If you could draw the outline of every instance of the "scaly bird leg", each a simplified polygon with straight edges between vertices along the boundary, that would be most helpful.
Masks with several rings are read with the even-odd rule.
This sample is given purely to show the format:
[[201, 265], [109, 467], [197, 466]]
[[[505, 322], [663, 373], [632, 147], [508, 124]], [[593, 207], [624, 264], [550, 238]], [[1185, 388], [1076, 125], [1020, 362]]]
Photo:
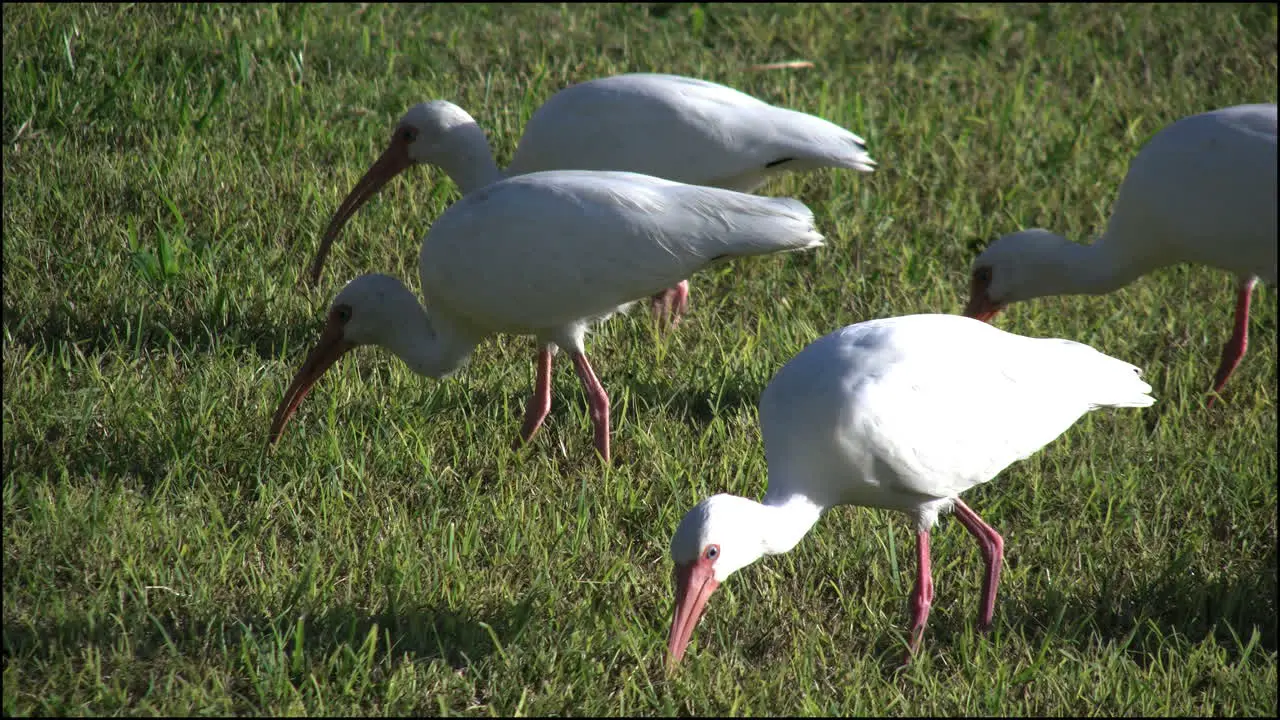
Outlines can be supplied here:
[[979, 629], [985, 632], [990, 630], [993, 618], [996, 592], [1002, 567], [1003, 553], [1003, 538], [964, 503], [957, 498], [954, 503], [954, 511], [957, 518], [977, 540], [981, 548], [986, 567], [986, 574], [984, 578], [979, 613]]
[[520, 440], [512, 444], [514, 449], [529, 442], [542, 424], [550, 410], [551, 402], [551, 376], [552, 354], [550, 346], [545, 346], [539, 350], [537, 358], [534, 392], [529, 401], [520, 435]]
[[930, 610], [934, 593], [931, 575], [930, 548], [930, 533], [926, 530], [917, 532], [917, 581], [909, 601], [912, 614], [912, 621], [908, 653], [904, 664], [909, 663], [912, 657], [918, 650]]
[[594, 432], [595, 446], [605, 463], [610, 463], [610, 442], [609, 399], [603, 387], [596, 376], [589, 362], [584, 354], [574, 352], [571, 356], [577, 372], [587, 394]]
[[1221, 360], [1215, 376], [1212, 391], [1207, 401], [1207, 406], [1212, 407], [1217, 397], [1231, 374], [1239, 363], [1246, 352], [1248, 341], [1248, 328], [1251, 294], [1257, 278], [1251, 277], [1241, 281], [1238, 287], [1233, 333], [1223, 348]]

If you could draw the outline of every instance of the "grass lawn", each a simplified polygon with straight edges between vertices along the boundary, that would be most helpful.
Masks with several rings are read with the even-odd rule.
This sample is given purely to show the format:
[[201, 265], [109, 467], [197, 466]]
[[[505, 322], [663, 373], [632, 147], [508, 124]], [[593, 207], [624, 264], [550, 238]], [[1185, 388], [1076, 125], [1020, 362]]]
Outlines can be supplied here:
[[[1151, 409], [1094, 412], [1040, 453], [964, 497], [1007, 541], [994, 634], [974, 630], [982, 558], [959, 524], [944, 518], [934, 535], [936, 602], [919, 661], [900, 670], [914, 569], [911, 529], [900, 514], [860, 508], [833, 509], [795, 550], [739, 572], [715, 596], [677, 673], [663, 668], [672, 597], [669, 538], [684, 511], [712, 492], [762, 496], [767, 479], [755, 403], [774, 371], [815, 337], [878, 316], [961, 311], [971, 259], [995, 236], [1037, 225], [1085, 242], [1102, 230], [1129, 160], [1150, 134], [1180, 117], [1215, 107], [1277, 100], [1276, 6], [769, 6], [763, 5], [93, 6], [21, 4], [3, 8], [4, 714], [758, 714], [1275, 715], [1277, 708], [1277, 302], [1273, 287], [1256, 291], [1250, 350], [1215, 408], [1202, 407], [1232, 314], [1234, 279], [1211, 268], [1169, 267], [1107, 297], [1054, 297], [1014, 306], [995, 323], [1018, 334], [1072, 338], [1142, 367], [1158, 401]], [[533, 379], [531, 338], [496, 338], [451, 380], [422, 380], [381, 350], [354, 352], [321, 382], [270, 455], [263, 452], [269, 419], [343, 282], [364, 272], [392, 273], [417, 289], [417, 248], [430, 223], [459, 193], [440, 172], [413, 169], [367, 205], [336, 244], [318, 290], [298, 287], [331, 212], [383, 146], [402, 111], [422, 99], [449, 98], [477, 117], [504, 166], [529, 115], [555, 91], [574, 82], [625, 71], [662, 71], [714, 80], [848, 127], [866, 138], [879, 170], [789, 176], [764, 190], [807, 202], [830, 244], [817, 252], [737, 262], [693, 277], [690, 314], [674, 334], [660, 336], [645, 311], [609, 321], [588, 339], [591, 358], [613, 400], [614, 467], [596, 461], [585, 398], [568, 361], [556, 363], [552, 415], [530, 449], [510, 451]], [[815, 68], [751, 72], [751, 64], [808, 59]]]

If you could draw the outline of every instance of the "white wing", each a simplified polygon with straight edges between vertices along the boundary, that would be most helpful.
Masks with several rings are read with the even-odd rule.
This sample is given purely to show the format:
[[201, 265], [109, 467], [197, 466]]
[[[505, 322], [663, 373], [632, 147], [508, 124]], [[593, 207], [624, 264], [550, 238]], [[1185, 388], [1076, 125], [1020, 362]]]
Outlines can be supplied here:
[[820, 455], [816, 448], [803, 447], [805, 438], [822, 436], [778, 419], [765, 428], [765, 415], [796, 418], [802, 411], [795, 398], [817, 410], [836, 442], [825, 451], [841, 466], [820, 468], [841, 501], [953, 497], [1037, 451], [1096, 406], [1150, 406], [1150, 386], [1139, 378], [1139, 369], [1070, 340], [1024, 338], [961, 316], [917, 315], [854, 324], [814, 342], [778, 373], [760, 402], [765, 441], [778, 449], [770, 456], [772, 478], [774, 456]]
[[717, 259], [815, 247], [823, 243], [808, 208], [798, 201], [753, 196], [720, 189], [692, 186], [630, 173], [571, 171], [552, 171], [509, 178], [466, 195], [439, 218], [424, 240], [420, 257], [423, 291], [430, 305], [439, 305], [489, 331], [528, 332], [564, 326], [612, 312], [620, 306], [670, 287]]
[[870, 171], [874, 166], [862, 138], [821, 118], [777, 107], [723, 85], [677, 76], [650, 74], [626, 74], [585, 82], [560, 91], [533, 113], [507, 172], [508, 176], [553, 169], [625, 170], [688, 183], [749, 191], [775, 173], [831, 166]]

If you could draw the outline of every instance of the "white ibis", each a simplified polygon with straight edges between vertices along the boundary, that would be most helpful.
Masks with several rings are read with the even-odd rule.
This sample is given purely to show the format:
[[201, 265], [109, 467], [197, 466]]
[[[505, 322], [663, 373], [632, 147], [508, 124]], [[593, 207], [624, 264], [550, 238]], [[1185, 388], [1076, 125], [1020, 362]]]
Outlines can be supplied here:
[[1043, 296], [1111, 292], [1158, 268], [1179, 263], [1196, 263], [1227, 270], [1238, 278], [1234, 330], [1224, 347], [1208, 401], [1210, 406], [1246, 352], [1251, 291], [1259, 277], [1274, 286], [1277, 275], [1277, 106], [1273, 103], [1229, 107], [1183, 118], [1156, 133], [1134, 158], [1123, 181], [1105, 232], [1090, 245], [1079, 245], [1044, 229], [1030, 229], [1006, 235], [993, 242], [974, 262], [966, 315], [987, 321], [1008, 304]]
[[[624, 74], [584, 82], [557, 92], [532, 115], [504, 176], [510, 177], [540, 171], [565, 169], [629, 171], [686, 183], [750, 192], [778, 173], [837, 167], [871, 172], [875, 165], [862, 138], [822, 118], [774, 106], [726, 86], [685, 77], [655, 74]], [[331, 244], [351, 216], [390, 179], [414, 164], [426, 163], [442, 167], [465, 195], [502, 178], [482, 129], [468, 113], [450, 102], [438, 100], [415, 105], [401, 118], [386, 149], [340, 205], [325, 232], [309, 273], [316, 283]], [[684, 281], [654, 298], [654, 311], [677, 319], [687, 300], [688, 286]]]
[[341, 355], [359, 345], [373, 344], [388, 348], [418, 374], [440, 378], [461, 367], [476, 345], [494, 333], [533, 334], [539, 342], [535, 388], [520, 435], [526, 443], [539, 428], [551, 405], [550, 374], [553, 351], [567, 349], [588, 396], [597, 449], [606, 462], [610, 460], [608, 398], [585, 355], [584, 338], [588, 326], [715, 262], [731, 258], [813, 248], [823, 244], [810, 210], [797, 200], [759, 197], [727, 190], [688, 185], [628, 172], [550, 171], [504, 179], [464, 196], [440, 216], [422, 242], [419, 266], [425, 309], [400, 281], [384, 275], [363, 275], [350, 282], [333, 300], [321, 338], [296, 375], [274, 415], [268, 443], [274, 443], [313, 384]]
[[950, 509], [979, 543], [986, 565], [979, 615], [980, 627], [990, 626], [1002, 560], [1003, 539], [959, 498], [959, 494], [994, 477], [1011, 463], [1030, 456], [1095, 407], [1145, 407], [1155, 402], [1137, 367], [1070, 340], [1025, 338], [959, 315], [916, 315], [874, 320], [845, 327], [811, 343], [780, 370], [761, 395], [759, 414], [768, 468], [768, 488], [762, 502], [722, 493], [707, 498], [684, 515], [671, 541], [677, 601], [669, 637], [669, 662], [680, 661], [711, 593], [734, 572], [766, 555], [790, 551], [830, 506], [849, 504], [898, 510], [910, 516], [917, 529], [917, 582], [910, 601], [912, 616], [910, 652], [917, 650], [933, 598], [928, 535], [940, 513]]

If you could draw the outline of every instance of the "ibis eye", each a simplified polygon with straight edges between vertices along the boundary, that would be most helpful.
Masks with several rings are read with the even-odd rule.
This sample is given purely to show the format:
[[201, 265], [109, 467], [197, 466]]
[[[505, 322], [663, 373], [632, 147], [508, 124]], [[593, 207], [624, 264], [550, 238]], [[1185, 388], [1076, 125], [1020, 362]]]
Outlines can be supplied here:
[[974, 273], [974, 280], [983, 284], [989, 284], [991, 279], [991, 268], [987, 266], [984, 266], [977, 269]]
[[407, 144], [412, 142], [416, 139], [417, 133], [416, 129], [409, 127], [405, 127], [400, 129], [398, 133], [400, 140]]
[[335, 308], [334, 313], [335, 316], [339, 321], [344, 323], [350, 320], [351, 316], [351, 310], [349, 306], [344, 305]]
[[713, 544], [708, 546], [704, 551], [703, 556], [705, 560], [713, 561], [719, 556], [719, 549], [718, 545]]

